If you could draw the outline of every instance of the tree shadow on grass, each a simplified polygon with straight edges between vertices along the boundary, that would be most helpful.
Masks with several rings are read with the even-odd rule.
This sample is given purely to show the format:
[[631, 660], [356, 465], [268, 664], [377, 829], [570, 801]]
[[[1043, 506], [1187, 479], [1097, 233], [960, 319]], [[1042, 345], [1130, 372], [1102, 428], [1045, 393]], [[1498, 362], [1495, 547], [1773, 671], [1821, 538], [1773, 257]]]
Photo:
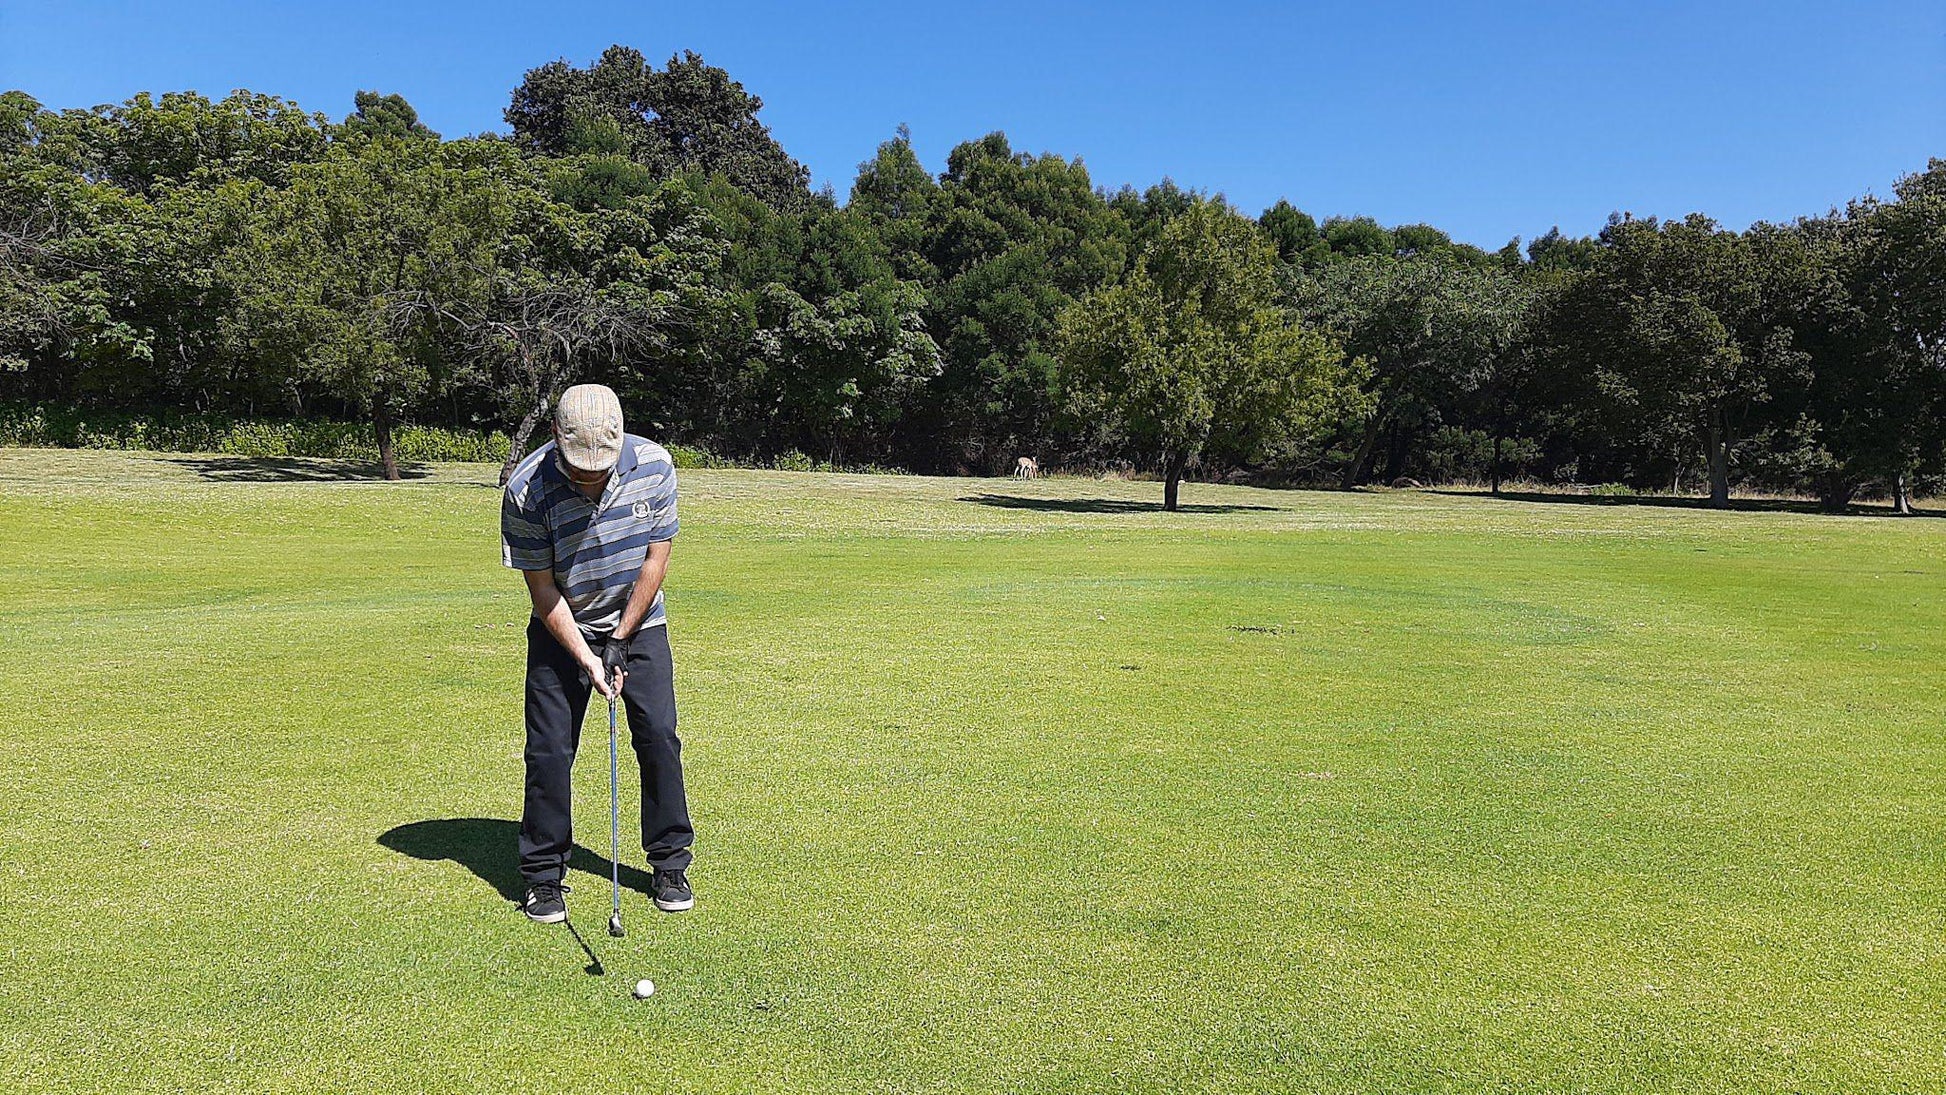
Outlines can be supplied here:
[[[219, 456], [165, 457], [168, 461], [190, 469], [205, 479], [221, 482], [330, 482], [384, 480], [384, 470], [381, 462], [321, 458]], [[431, 472], [422, 464], [400, 463], [400, 476], [406, 480], [426, 478]]]
[[[1726, 507], [1713, 507], [1707, 498], [1651, 495], [1619, 496], [1561, 493], [1503, 491], [1497, 495], [1483, 491], [1427, 488], [1425, 493], [1456, 497], [1493, 498], [1512, 501], [1591, 506], [1638, 506], [1724, 512], [1790, 513], [1827, 516], [1854, 516], [1885, 517], [1896, 516], [1889, 506], [1848, 505], [1840, 509], [1826, 509], [1814, 501], [1791, 499], [1732, 498]], [[1912, 517], [1946, 517], [1946, 510], [1916, 510]]]
[[[1082, 499], [1031, 498], [987, 493], [960, 497], [958, 501], [1003, 508], [1048, 512], [1119, 514], [1164, 512], [1162, 502], [1094, 498]], [[1216, 514], [1246, 512], [1276, 512], [1279, 507], [1256, 505], [1215, 504], [1184, 504], [1179, 505], [1178, 512], [1193, 514]]]
[[[524, 883], [518, 871], [518, 821], [475, 817], [425, 820], [397, 826], [378, 836], [378, 844], [417, 859], [432, 861], [451, 860], [470, 871], [510, 902], [518, 903], [524, 895]], [[611, 859], [576, 843], [570, 857], [570, 867], [606, 877], [610, 873]], [[624, 864], [620, 868], [621, 885], [644, 895], [652, 895], [652, 876], [646, 871]]]

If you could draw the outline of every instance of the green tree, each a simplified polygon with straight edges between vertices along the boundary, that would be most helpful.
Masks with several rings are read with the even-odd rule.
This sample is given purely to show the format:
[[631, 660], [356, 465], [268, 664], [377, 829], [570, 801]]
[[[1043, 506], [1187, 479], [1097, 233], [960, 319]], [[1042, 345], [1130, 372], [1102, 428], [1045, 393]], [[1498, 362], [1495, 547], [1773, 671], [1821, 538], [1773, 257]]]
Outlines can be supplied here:
[[146, 226], [154, 221], [147, 201], [112, 182], [85, 174], [76, 127], [92, 116], [81, 112], [53, 113], [22, 92], [7, 92], [0, 103], [0, 277], [0, 379], [13, 396], [37, 400], [122, 404], [152, 393], [154, 334], [130, 314], [136, 270], [151, 244]]
[[1946, 455], [1946, 242], [1946, 161], [1934, 160], [1927, 171], [1902, 179], [1891, 202], [1856, 200], [1842, 214], [1800, 222], [1797, 229], [1817, 258], [1817, 278], [1799, 306], [1805, 319], [1801, 336], [1815, 375], [1805, 417], [1817, 447], [1820, 493], [1827, 507], [1840, 508], [1865, 484], [1882, 482], [1898, 513], [1910, 513], [1913, 482], [1941, 472]]
[[605, 379], [632, 403], [668, 414], [671, 394], [682, 388], [681, 366], [691, 359], [695, 331], [708, 328], [724, 300], [711, 281], [726, 249], [711, 218], [683, 180], [656, 182], [621, 172], [609, 157], [583, 157], [550, 164], [544, 188], [516, 184], [511, 224], [497, 244], [485, 294], [447, 315], [500, 370], [502, 400], [519, 415], [501, 482], [506, 482], [559, 390], [593, 366], [605, 366]]
[[1588, 237], [1574, 238], [1565, 237], [1556, 225], [1529, 244], [1527, 250], [1528, 259], [1534, 269], [1540, 271], [1564, 273], [1593, 271], [1600, 262], [1602, 251], [1600, 241]]
[[1452, 250], [1455, 245], [1448, 234], [1430, 225], [1424, 224], [1397, 225], [1391, 232], [1395, 253], [1402, 257]]
[[1388, 256], [1395, 254], [1396, 247], [1392, 234], [1370, 217], [1333, 217], [1327, 219], [1322, 228], [1322, 235], [1332, 254], [1339, 257]]
[[621, 151], [666, 178], [686, 172], [720, 173], [740, 188], [782, 211], [797, 210], [809, 201], [809, 170], [788, 156], [757, 116], [764, 103], [722, 70], [688, 50], [658, 71], [636, 50], [616, 44], [585, 70], [559, 60], [528, 71], [505, 114], [518, 144], [533, 153], [556, 157], [583, 153]]
[[439, 135], [421, 122], [415, 109], [399, 94], [382, 95], [375, 90], [360, 90], [354, 95], [355, 109], [340, 125], [339, 132], [349, 138], [382, 137], [439, 139]]
[[[1445, 252], [1436, 252], [1403, 259], [1370, 253], [1323, 266], [1292, 282], [1291, 298], [1306, 320], [1337, 333], [1347, 352], [1366, 364], [1365, 399], [1350, 426], [1351, 448], [1341, 474], [1341, 486], [1347, 490], [1368, 480], [1377, 441], [1403, 413], [1435, 406], [1450, 397], [1493, 388], [1495, 402], [1505, 401], [1512, 388], [1512, 356], [1528, 304], [1514, 275], [1464, 262]], [[1500, 431], [1512, 420], [1504, 404], [1493, 412]]]
[[1295, 265], [1321, 261], [1329, 250], [1314, 218], [1281, 199], [1260, 216], [1259, 224], [1276, 249], [1281, 262]]
[[925, 286], [936, 282], [939, 274], [931, 259], [934, 222], [943, 201], [940, 184], [925, 170], [911, 147], [909, 130], [901, 124], [895, 138], [880, 145], [873, 159], [860, 164], [846, 209], [868, 219], [883, 242], [896, 273], [902, 278]]
[[1251, 222], [1217, 201], [1199, 201], [1169, 222], [1122, 283], [1087, 295], [1064, 313], [1060, 327], [1064, 388], [1085, 414], [1104, 416], [1162, 470], [1165, 510], [1176, 511], [1182, 477], [1205, 453], [1235, 460], [1249, 460], [1275, 437], [1296, 427], [1332, 395], [1344, 376], [1342, 355], [1326, 337], [1302, 325], [1276, 302], [1275, 253]]
[[191, 183], [211, 186], [230, 179], [253, 179], [275, 187], [288, 184], [295, 166], [319, 159], [327, 142], [328, 123], [323, 115], [302, 111], [294, 102], [241, 90], [215, 102], [195, 92], [171, 92], [157, 98], [144, 92], [118, 105], [66, 111], [43, 125], [42, 156], [66, 165], [90, 179], [110, 182], [134, 194], [150, 196], [167, 187]]
[[1781, 309], [1772, 260], [1782, 257], [1698, 214], [1677, 221], [1612, 219], [1602, 236], [1603, 254], [1594, 272], [1574, 283], [1564, 306], [1554, 311], [1572, 326], [1570, 367], [1585, 372], [1594, 382], [1610, 428], [1648, 450], [1661, 453], [1702, 452], [1712, 505], [1726, 506], [1739, 443], [1760, 433], [1771, 420], [1764, 415], [1783, 390], [1808, 379], [1807, 362]]
[[927, 324], [944, 356], [944, 373], [926, 389], [927, 400], [915, 422], [913, 448], [929, 447], [949, 464], [994, 467], [1054, 443], [1059, 413], [1053, 344], [1059, 315], [1074, 299], [1119, 277], [1128, 253], [1130, 228], [1096, 193], [1084, 164], [1057, 156], [1015, 153], [1004, 134], [996, 132], [952, 149], [931, 218], [930, 260], [937, 279], [931, 287]]
[[438, 360], [441, 314], [486, 291], [480, 274], [493, 268], [494, 245], [510, 219], [510, 198], [495, 171], [465, 162], [466, 150], [424, 141], [380, 137], [332, 149], [321, 162], [296, 167], [290, 187], [268, 193], [250, 236], [232, 252], [236, 284], [247, 287], [239, 302], [239, 320], [255, 351], [370, 416], [387, 479], [400, 478], [392, 432], [401, 412], [426, 395]]

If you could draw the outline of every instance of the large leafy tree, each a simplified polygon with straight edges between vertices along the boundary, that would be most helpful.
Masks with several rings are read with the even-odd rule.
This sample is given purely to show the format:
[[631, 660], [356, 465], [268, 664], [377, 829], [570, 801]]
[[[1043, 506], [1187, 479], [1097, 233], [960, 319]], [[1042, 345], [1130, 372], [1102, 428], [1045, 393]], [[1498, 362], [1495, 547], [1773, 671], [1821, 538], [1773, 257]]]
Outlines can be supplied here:
[[[1053, 443], [1059, 413], [1054, 338], [1060, 313], [1079, 296], [1116, 280], [1125, 266], [1131, 229], [1095, 192], [1084, 164], [1057, 156], [1015, 153], [1004, 134], [995, 133], [953, 148], [931, 207], [930, 266], [935, 273], [926, 321], [944, 356], [944, 372], [927, 390], [925, 404], [915, 422], [911, 448], [945, 457], [948, 466], [993, 467]], [[882, 227], [887, 223], [868, 206], [866, 212]]]
[[602, 157], [585, 157], [554, 164], [543, 186], [515, 186], [511, 225], [497, 243], [484, 294], [444, 313], [497, 370], [503, 401], [520, 414], [501, 482], [510, 475], [560, 388], [593, 366], [605, 366], [604, 378], [634, 403], [666, 421], [672, 392], [681, 388], [680, 366], [687, 358], [694, 331], [707, 327], [722, 304], [722, 292], [709, 283], [725, 250], [713, 222], [682, 181], [654, 182]]
[[1276, 254], [1251, 222], [1217, 201], [1199, 200], [1169, 222], [1122, 283], [1089, 294], [1063, 314], [1060, 330], [1065, 389], [1084, 412], [1112, 423], [1135, 449], [1158, 466], [1164, 479], [1164, 509], [1178, 509], [1180, 483], [1192, 464], [1207, 455], [1246, 461], [1308, 417], [1336, 392], [1344, 377], [1343, 355], [1325, 336], [1305, 326], [1277, 302]]
[[1823, 262], [1816, 267], [1824, 275], [1805, 298], [1803, 340], [1812, 359], [1815, 378], [1807, 415], [1817, 446], [1820, 491], [1827, 506], [1841, 506], [1865, 483], [1882, 483], [1898, 512], [1910, 512], [1912, 484], [1921, 477], [1940, 475], [1946, 454], [1946, 168], [1946, 161], [1934, 160], [1928, 170], [1900, 181], [1893, 202], [1865, 200], [1852, 203], [1842, 215], [1806, 221], [1797, 228]]
[[1314, 218], [1292, 205], [1288, 200], [1280, 199], [1277, 203], [1263, 212], [1258, 223], [1275, 248], [1280, 260], [1287, 264], [1315, 264], [1324, 260], [1330, 252]]
[[895, 138], [880, 145], [873, 159], [860, 164], [846, 209], [865, 218], [880, 238], [895, 272], [903, 279], [930, 286], [938, 281], [938, 271], [933, 262], [932, 242], [944, 200], [940, 184], [923, 167], [912, 148], [908, 129], [901, 125]]
[[1638, 447], [1652, 453], [1701, 452], [1712, 505], [1727, 505], [1738, 445], [1773, 424], [1768, 414], [1780, 394], [1808, 379], [1807, 362], [1780, 303], [1793, 297], [1772, 263], [1789, 259], [1782, 248], [1761, 246], [1696, 214], [1678, 221], [1613, 219], [1602, 235], [1603, 255], [1592, 273], [1576, 281], [1556, 316], [1570, 327], [1562, 341], [1569, 355], [1566, 366], [1592, 377], [1609, 431], [1627, 435]]
[[110, 182], [130, 192], [149, 197], [168, 187], [194, 182], [209, 185], [232, 179], [253, 179], [275, 187], [289, 183], [295, 166], [319, 159], [328, 141], [328, 122], [322, 114], [304, 112], [295, 103], [273, 96], [240, 90], [215, 102], [195, 92], [172, 92], [156, 97], [144, 92], [120, 104], [62, 112], [44, 134], [42, 154], [66, 163], [89, 178]]
[[901, 277], [869, 214], [815, 201], [801, 213], [781, 213], [718, 178], [690, 180], [728, 246], [716, 275], [725, 300], [696, 339], [685, 391], [674, 394], [704, 435], [736, 452], [770, 454], [793, 448], [835, 459], [884, 453], [923, 386], [939, 375], [939, 353], [923, 322], [924, 288]]
[[[392, 432], [402, 413], [428, 394], [439, 361], [440, 313], [487, 291], [481, 274], [492, 269], [495, 243], [509, 221], [511, 202], [500, 175], [482, 164], [467, 162], [467, 148], [382, 137], [333, 148], [321, 161], [296, 168], [290, 186], [267, 195], [251, 235], [231, 253], [242, 292], [238, 319], [254, 350], [370, 417], [387, 479], [400, 478]], [[440, 309], [424, 307], [428, 300], [445, 302]]]
[[757, 116], [764, 103], [726, 73], [688, 50], [657, 70], [636, 50], [616, 44], [586, 69], [558, 60], [528, 71], [505, 114], [517, 143], [531, 152], [554, 157], [597, 152], [622, 152], [665, 178], [685, 172], [718, 173], [778, 210], [797, 210], [809, 201], [809, 170], [789, 157]]
[[1908, 177], [1897, 186], [1897, 200], [1870, 216], [1858, 294], [1870, 327], [1870, 352], [1884, 381], [1892, 444], [1891, 484], [1895, 505], [1901, 512], [1910, 512], [1910, 489], [1915, 475], [1940, 475], [1946, 439], [1946, 161], [1933, 160], [1927, 171]]
[[44, 364], [23, 387], [42, 397], [57, 395], [126, 406], [245, 407], [278, 394], [228, 334], [235, 299], [221, 260], [259, 194], [288, 182], [295, 166], [322, 153], [326, 139], [322, 119], [279, 99], [240, 91], [215, 103], [194, 93], [140, 95], [120, 105], [52, 113], [18, 92], [5, 97], [6, 168], [0, 203], [0, 235], [11, 236], [17, 303], [8, 309], [19, 350], [42, 355]]
[[70, 401], [104, 397], [117, 386], [98, 369], [99, 363], [145, 362], [151, 350], [148, 335], [119, 314], [122, 276], [139, 244], [132, 226], [143, 203], [110, 183], [89, 180], [47, 147], [62, 136], [62, 119], [22, 92], [0, 94], [0, 377], [13, 397]]
[[1504, 402], [1515, 388], [1513, 356], [1528, 302], [1513, 274], [1465, 262], [1436, 249], [1430, 253], [1401, 259], [1382, 254], [1360, 254], [1295, 277], [1290, 286], [1291, 300], [1308, 321], [1336, 332], [1348, 353], [1365, 363], [1363, 402], [1357, 406], [1348, 427], [1350, 449], [1340, 476], [1346, 490], [1367, 480], [1378, 441], [1401, 415], [1420, 416], [1451, 396], [1480, 392], [1495, 405], [1496, 433], [1511, 422]]

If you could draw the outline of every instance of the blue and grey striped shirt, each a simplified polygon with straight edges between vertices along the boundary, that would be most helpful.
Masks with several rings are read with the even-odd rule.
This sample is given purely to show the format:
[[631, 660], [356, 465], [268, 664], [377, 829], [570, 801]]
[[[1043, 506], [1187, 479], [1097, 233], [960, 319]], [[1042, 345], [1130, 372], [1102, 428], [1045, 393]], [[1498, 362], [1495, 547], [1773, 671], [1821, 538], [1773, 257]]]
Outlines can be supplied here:
[[[502, 507], [503, 563], [520, 570], [550, 570], [586, 639], [605, 639], [618, 623], [651, 543], [671, 540], [678, 532], [676, 475], [670, 455], [664, 447], [634, 435], [624, 435], [622, 452], [599, 501], [589, 500], [566, 475], [553, 441], [540, 447], [519, 465], [507, 484]], [[667, 621], [660, 591], [640, 626], [659, 626]]]

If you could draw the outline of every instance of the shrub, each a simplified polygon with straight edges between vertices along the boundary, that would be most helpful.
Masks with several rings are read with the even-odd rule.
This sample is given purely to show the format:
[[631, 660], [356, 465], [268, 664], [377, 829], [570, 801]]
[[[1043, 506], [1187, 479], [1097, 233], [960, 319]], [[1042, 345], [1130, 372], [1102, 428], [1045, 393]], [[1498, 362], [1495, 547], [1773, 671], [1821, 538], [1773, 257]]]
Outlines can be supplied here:
[[737, 466], [733, 461], [716, 455], [703, 448], [676, 444], [670, 444], [665, 446], [670, 453], [674, 466], [679, 469], [701, 468], [705, 469], [718, 468], [731, 468]]
[[772, 464], [772, 469], [780, 471], [805, 472], [820, 470], [817, 462], [799, 450], [791, 449], [775, 458]]
[[[0, 408], [0, 446], [111, 449], [218, 453], [246, 457], [316, 457], [372, 461], [379, 457], [371, 424], [324, 421], [233, 419], [216, 415], [179, 414], [141, 415], [56, 408], [11, 406]], [[505, 433], [406, 425], [394, 429], [395, 456], [403, 462], [499, 462], [505, 460], [511, 445]]]

